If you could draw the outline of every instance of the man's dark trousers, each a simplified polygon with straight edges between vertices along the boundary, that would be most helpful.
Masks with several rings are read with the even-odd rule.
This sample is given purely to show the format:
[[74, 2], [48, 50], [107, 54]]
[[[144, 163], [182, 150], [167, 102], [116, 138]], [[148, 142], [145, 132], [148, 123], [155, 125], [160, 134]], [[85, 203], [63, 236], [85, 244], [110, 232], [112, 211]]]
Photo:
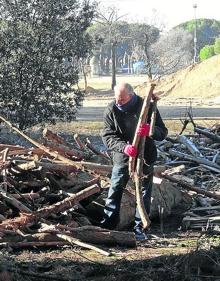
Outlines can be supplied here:
[[[129, 179], [128, 165], [115, 164], [113, 167], [111, 179], [111, 185], [109, 189], [108, 196], [106, 200], [104, 211], [104, 217], [101, 223], [102, 227], [110, 229], [114, 229], [119, 221], [120, 207], [123, 191], [126, 186]], [[153, 166], [148, 166], [144, 165], [143, 169], [144, 175], [142, 186], [142, 191], [144, 203], [145, 208], [148, 214], [150, 213], [151, 195], [152, 190], [153, 174]], [[141, 228], [142, 224], [138, 210], [136, 207], [135, 222], [135, 228]]]

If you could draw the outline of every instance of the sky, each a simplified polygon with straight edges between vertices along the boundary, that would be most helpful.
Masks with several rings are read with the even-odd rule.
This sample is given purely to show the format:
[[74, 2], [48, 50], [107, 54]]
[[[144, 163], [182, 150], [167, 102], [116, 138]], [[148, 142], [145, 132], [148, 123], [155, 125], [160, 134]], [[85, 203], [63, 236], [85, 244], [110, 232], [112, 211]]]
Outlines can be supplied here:
[[[154, 24], [158, 26], [164, 25], [167, 30], [183, 22], [194, 19], [194, 14], [196, 9], [196, 18], [208, 18], [213, 19], [220, 20], [220, 0], [158, 0], [98, 0], [102, 8], [103, 7], [115, 6], [118, 11], [118, 15], [126, 15], [122, 18], [128, 21], [144, 22], [144, 21], [150, 24]], [[195, 10], [192, 6], [197, 3], [197, 7]]]

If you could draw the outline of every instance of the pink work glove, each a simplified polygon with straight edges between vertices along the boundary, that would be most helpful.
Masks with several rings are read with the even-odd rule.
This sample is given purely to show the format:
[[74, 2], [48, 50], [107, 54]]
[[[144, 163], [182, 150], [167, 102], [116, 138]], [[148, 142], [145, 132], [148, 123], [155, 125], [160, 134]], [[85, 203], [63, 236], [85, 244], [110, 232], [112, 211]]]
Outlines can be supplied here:
[[135, 146], [129, 144], [125, 146], [124, 151], [125, 154], [130, 157], [136, 157], [137, 155], [137, 148], [136, 150]]
[[138, 129], [137, 131], [137, 135], [141, 137], [148, 136], [149, 136], [150, 130], [150, 124], [146, 123], [147, 124], [141, 124]]

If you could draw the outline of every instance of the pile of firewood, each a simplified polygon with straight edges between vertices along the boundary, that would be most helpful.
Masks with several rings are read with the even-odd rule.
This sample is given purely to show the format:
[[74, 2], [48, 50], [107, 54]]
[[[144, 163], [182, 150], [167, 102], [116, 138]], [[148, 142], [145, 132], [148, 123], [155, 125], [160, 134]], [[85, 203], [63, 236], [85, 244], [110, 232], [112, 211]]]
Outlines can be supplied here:
[[[66, 143], [64, 139], [47, 129], [43, 130], [43, 135], [41, 139], [37, 141], [29, 137], [5, 120], [3, 121], [17, 133], [35, 146], [35, 148], [28, 148], [16, 145], [0, 144], [0, 167], [1, 171], [0, 190], [0, 247], [8, 247], [17, 248], [37, 246], [57, 246], [69, 244], [75, 244], [84, 247], [94, 249], [103, 254], [107, 255], [110, 253], [94, 246], [93, 244], [135, 246], [135, 239], [132, 232], [122, 232], [105, 230], [96, 226], [97, 222], [87, 207], [96, 198], [101, 194], [101, 185], [109, 180], [107, 176], [111, 171], [111, 161], [108, 155], [96, 149], [88, 139], [81, 141], [78, 135], [74, 136], [75, 144]], [[84, 161], [92, 158], [92, 162]]]
[[177, 185], [190, 191], [192, 195], [197, 194], [194, 198], [194, 207], [186, 213], [183, 222], [184, 228], [201, 229], [214, 229], [219, 230], [220, 224], [220, 143], [220, 125], [215, 125], [210, 129], [194, 125], [194, 134], [171, 136], [169, 137], [158, 145], [159, 156], [160, 162], [172, 171], [178, 172], [179, 174], [172, 175], [166, 174], [165, 177], [171, 181], [177, 183]]
[[[36, 141], [28, 136], [0, 116], [1, 120], [17, 134], [34, 146], [28, 148], [23, 146], [4, 144], [0, 144], [0, 247], [20, 248], [38, 246], [60, 246], [68, 244], [73, 244], [96, 250], [102, 254], [109, 255], [110, 253], [98, 248], [92, 244], [136, 246], [135, 238], [132, 232], [112, 231], [98, 227], [97, 213], [103, 210], [103, 206], [97, 198], [101, 198], [101, 189], [109, 184], [109, 175], [112, 169], [111, 160], [108, 155], [94, 147], [89, 139], [82, 141], [78, 135], [74, 135], [73, 142], [67, 143], [65, 139], [47, 129], [43, 131], [41, 138]], [[187, 189], [189, 194], [194, 197], [194, 207], [187, 211], [183, 220], [184, 228], [201, 229], [211, 229], [219, 230], [220, 224], [220, 130], [219, 126], [209, 129], [195, 126], [195, 134], [171, 136], [158, 144], [159, 159], [158, 164], [163, 169], [156, 169], [156, 177], [161, 176], [170, 182], [175, 183], [177, 187]], [[135, 212], [135, 200], [131, 197], [132, 209]]]

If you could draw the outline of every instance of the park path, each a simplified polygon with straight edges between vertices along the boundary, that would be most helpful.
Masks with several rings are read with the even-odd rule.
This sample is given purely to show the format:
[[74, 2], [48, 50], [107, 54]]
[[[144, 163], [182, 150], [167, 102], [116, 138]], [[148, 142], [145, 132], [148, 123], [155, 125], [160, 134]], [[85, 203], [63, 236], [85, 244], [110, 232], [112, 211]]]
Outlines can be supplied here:
[[[77, 120], [86, 121], [102, 121], [103, 117], [103, 114], [105, 107], [101, 106], [93, 107], [95, 106], [91, 107], [84, 107], [80, 109], [77, 115]], [[161, 116], [165, 119], [179, 119], [184, 117], [186, 113], [186, 107], [182, 106], [158, 106]], [[197, 118], [220, 118], [220, 108], [204, 107], [195, 107], [197, 108], [193, 108], [193, 116]]]

